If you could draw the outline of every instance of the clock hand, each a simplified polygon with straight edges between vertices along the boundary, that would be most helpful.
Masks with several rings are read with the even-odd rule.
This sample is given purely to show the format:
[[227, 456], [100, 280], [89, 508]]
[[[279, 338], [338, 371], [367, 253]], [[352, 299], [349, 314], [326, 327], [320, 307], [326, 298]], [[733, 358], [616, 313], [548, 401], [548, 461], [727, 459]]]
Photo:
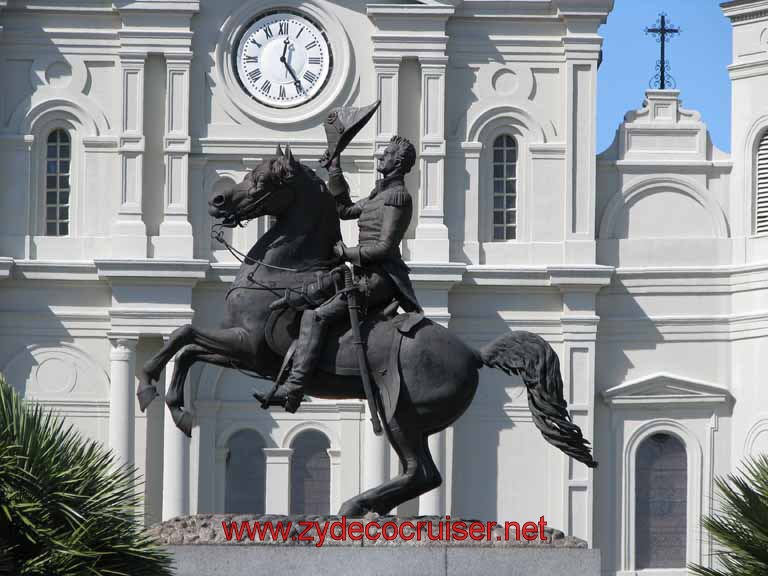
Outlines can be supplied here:
[[289, 43], [288, 37], [284, 41], [284, 47], [283, 54], [280, 59], [280, 60], [284, 65], [286, 69], [294, 80], [294, 84], [298, 92], [302, 91], [301, 83], [299, 79], [294, 72], [288, 62], [285, 56]]
[[286, 37], [284, 40], [284, 46], [282, 54], [280, 58], [280, 60], [286, 67], [287, 69], [287, 64], [286, 55], [290, 40]]
[[301, 82], [292, 69], [285, 61], [285, 64], [286, 68], [294, 80], [294, 85], [296, 86], [297, 92], [301, 92], [302, 90]]

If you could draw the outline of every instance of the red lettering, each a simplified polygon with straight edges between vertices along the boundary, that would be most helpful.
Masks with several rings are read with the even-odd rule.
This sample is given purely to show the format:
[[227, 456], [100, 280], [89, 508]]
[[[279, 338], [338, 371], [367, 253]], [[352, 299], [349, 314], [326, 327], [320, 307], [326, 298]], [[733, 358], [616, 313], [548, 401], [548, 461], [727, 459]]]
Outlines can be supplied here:
[[470, 538], [475, 541], [479, 541], [483, 539], [485, 534], [485, 527], [482, 522], [475, 521], [470, 524]]
[[[413, 523], [409, 521], [404, 521], [399, 528], [400, 536], [403, 540], [408, 541], [412, 540], [414, 537], [415, 527]], [[409, 527], [410, 529], [406, 535], [405, 527]]]
[[542, 541], [546, 540], [544, 529], [547, 525], [544, 516], [541, 516], [538, 523], [539, 529], [539, 536]]
[[538, 529], [536, 524], [532, 522], [526, 522], [523, 526], [523, 536], [527, 541], [531, 541], [536, 539], [538, 533]]
[[[398, 535], [398, 527], [396, 523], [392, 521], [388, 521], [383, 524], [381, 528], [384, 538], [384, 540], [389, 541], [395, 540]], [[392, 530], [388, 530], [389, 527]]]
[[377, 531], [374, 538], [370, 532], [370, 528], [373, 527], [379, 528], [379, 526], [377, 522], [370, 522], [366, 524], [365, 529], [365, 535], [368, 540], [376, 541], [379, 539], [380, 535]]
[[487, 540], [491, 540], [491, 536], [493, 527], [494, 527], [498, 524], [494, 521], [489, 521], [487, 524], [487, 534], [486, 538]]
[[515, 540], [520, 541], [520, 525], [516, 522], [505, 522], [505, 540], [510, 540], [509, 531], [511, 527], [515, 527]]
[[465, 541], [468, 535], [467, 526], [466, 522], [460, 520], [454, 523], [453, 527], [454, 531], [453, 538], [457, 541]]
[[349, 536], [352, 541], [359, 541], [363, 539], [363, 524], [358, 521], [354, 521], [349, 524], [348, 531]]

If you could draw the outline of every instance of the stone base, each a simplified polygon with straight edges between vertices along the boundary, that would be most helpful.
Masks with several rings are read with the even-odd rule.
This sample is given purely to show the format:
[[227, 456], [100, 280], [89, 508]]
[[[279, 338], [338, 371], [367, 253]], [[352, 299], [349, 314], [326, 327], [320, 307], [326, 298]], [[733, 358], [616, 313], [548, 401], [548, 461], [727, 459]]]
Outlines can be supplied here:
[[[230, 574], [268, 575], [289, 574], [336, 576], [374, 574], [384, 576], [477, 575], [485, 573], [514, 576], [600, 576], [600, 554], [598, 550], [588, 549], [585, 542], [549, 528], [544, 529], [545, 539], [531, 541], [502, 538], [503, 528], [493, 528], [489, 537], [478, 540], [430, 540], [422, 528], [420, 539], [367, 540], [332, 539], [327, 532], [322, 546], [318, 546], [318, 535], [316, 531], [305, 532], [301, 522], [341, 522], [338, 516], [214, 515], [200, 515], [173, 519], [153, 527], [150, 532], [174, 554], [177, 576], [222, 576]], [[227, 538], [222, 523], [234, 522], [292, 523], [286, 538], [258, 537], [251, 540], [243, 530], [244, 539]], [[434, 526], [447, 519], [439, 517], [402, 518], [372, 514], [362, 518], [344, 520], [348, 526], [353, 522], [401, 525], [405, 523], [432, 522]], [[451, 525], [461, 521], [468, 523], [474, 521], [450, 518]], [[300, 535], [313, 537], [311, 541], [301, 539]]]
[[372, 575], [381, 576], [470, 576], [488, 574], [498, 576], [600, 576], [600, 550], [590, 549], [531, 547], [507, 548], [429, 546], [417, 547], [397, 546], [366, 547], [336, 546], [319, 548], [299, 546], [254, 546], [184, 545], [168, 547], [175, 556], [176, 576], [218, 576], [245, 574], [250, 576], [301, 575], [350, 576]]

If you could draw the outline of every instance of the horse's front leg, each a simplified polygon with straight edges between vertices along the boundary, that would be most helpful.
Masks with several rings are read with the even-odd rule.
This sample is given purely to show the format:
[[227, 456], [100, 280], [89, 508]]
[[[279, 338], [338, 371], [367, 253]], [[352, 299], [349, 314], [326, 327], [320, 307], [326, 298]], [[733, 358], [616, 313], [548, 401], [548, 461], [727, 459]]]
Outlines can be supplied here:
[[158, 394], [154, 384], [159, 378], [161, 373], [165, 366], [179, 350], [190, 344], [198, 344], [211, 353], [234, 357], [250, 355], [248, 332], [242, 327], [206, 330], [196, 328], [189, 323], [172, 332], [164, 346], [151, 358], [144, 365], [138, 372], [139, 384], [137, 392], [140, 408], [142, 413]]
[[232, 358], [228, 356], [209, 352], [203, 347], [193, 344], [183, 348], [177, 357], [171, 381], [167, 391], [165, 401], [175, 424], [186, 436], [191, 436], [191, 432], [193, 421], [191, 413], [185, 408], [184, 387], [189, 370], [196, 361], [200, 361], [224, 367], [232, 367]]

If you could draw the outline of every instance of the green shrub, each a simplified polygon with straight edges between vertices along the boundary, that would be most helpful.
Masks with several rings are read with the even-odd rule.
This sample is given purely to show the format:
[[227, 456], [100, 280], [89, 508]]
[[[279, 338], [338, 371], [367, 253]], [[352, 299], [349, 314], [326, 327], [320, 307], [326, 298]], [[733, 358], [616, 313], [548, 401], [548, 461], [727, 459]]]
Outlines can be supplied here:
[[700, 576], [768, 576], [768, 455], [762, 455], [745, 462], [741, 475], [728, 475], [725, 479], [719, 478], [715, 480], [718, 496], [720, 509], [716, 514], [703, 518], [703, 525], [710, 533], [720, 548], [713, 555], [719, 559], [722, 569], [712, 569], [701, 566], [691, 566], [691, 571]]
[[24, 576], [119, 576], [162, 576], [172, 574], [170, 556], [145, 534], [137, 518], [140, 497], [134, 468], [118, 465], [114, 455], [96, 442], [87, 440], [60, 419], [36, 404], [26, 404], [0, 375], [0, 573]]

